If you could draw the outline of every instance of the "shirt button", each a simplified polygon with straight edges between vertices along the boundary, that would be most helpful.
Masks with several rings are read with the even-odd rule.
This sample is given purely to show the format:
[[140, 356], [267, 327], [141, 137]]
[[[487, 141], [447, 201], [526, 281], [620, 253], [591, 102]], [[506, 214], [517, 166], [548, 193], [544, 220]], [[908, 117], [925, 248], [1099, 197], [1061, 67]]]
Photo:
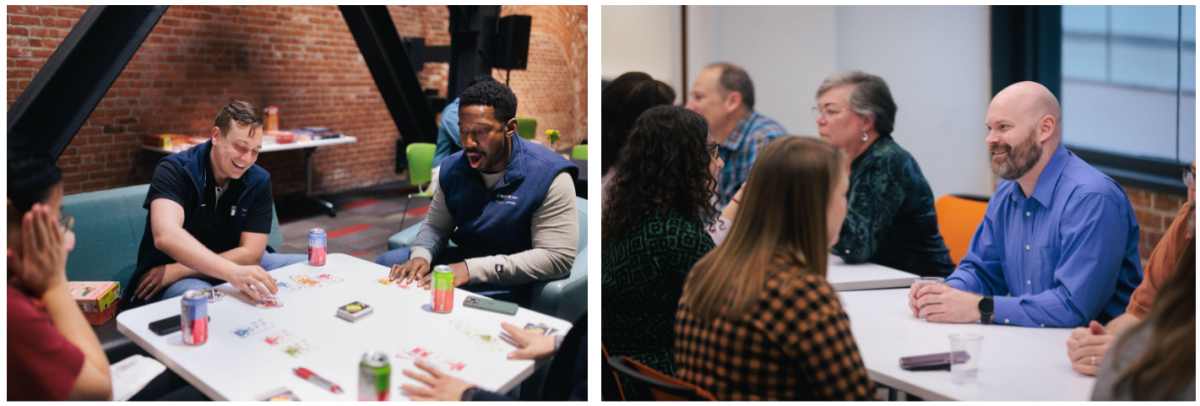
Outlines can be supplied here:
[[1027, 280], [1027, 285], [1031, 285], [1031, 280]]
[[1028, 212], [1026, 213], [1027, 217], [1031, 215], [1031, 212]]
[[850, 250], [845, 250], [846, 255], [847, 254], [850, 254]]
[[1009, 324], [1009, 319], [1006, 318], [1005, 321], [1006, 324]]
[[1044, 324], [1041, 324], [1041, 327], [1044, 328]]
[[1030, 245], [1027, 245], [1026, 248], [1028, 251], [1030, 249]]

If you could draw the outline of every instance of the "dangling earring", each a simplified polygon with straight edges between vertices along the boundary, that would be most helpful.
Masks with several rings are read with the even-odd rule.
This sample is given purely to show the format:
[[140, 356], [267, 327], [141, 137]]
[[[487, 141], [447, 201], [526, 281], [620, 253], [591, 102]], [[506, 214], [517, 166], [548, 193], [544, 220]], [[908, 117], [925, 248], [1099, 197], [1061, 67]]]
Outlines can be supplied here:
[[864, 132], [863, 134], [862, 141], [864, 142], [868, 141], [868, 133]]

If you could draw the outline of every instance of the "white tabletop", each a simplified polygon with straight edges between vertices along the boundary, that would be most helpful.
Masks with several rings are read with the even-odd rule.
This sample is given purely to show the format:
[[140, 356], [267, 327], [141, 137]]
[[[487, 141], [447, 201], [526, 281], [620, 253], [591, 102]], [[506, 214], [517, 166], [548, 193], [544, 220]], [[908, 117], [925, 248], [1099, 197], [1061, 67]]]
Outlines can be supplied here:
[[839, 257], [833, 254], [829, 255], [826, 280], [838, 291], [849, 291], [905, 287], [909, 287], [918, 276], [873, 263], [866, 263], [853, 265], [847, 264]]
[[[455, 330], [451, 321], [462, 321], [488, 334], [500, 334], [502, 320], [522, 327], [527, 323], [543, 323], [565, 333], [572, 325], [568, 322], [523, 308], [512, 316], [462, 306], [462, 299], [472, 293], [457, 289], [453, 311], [447, 315], [429, 312], [430, 293], [404, 290], [394, 285], [382, 285], [375, 281], [387, 276], [388, 268], [344, 254], [329, 254], [325, 267], [310, 266], [305, 262], [271, 271], [272, 276], [281, 281], [290, 281], [289, 275], [306, 274], [312, 277], [326, 273], [342, 278], [344, 282], [288, 292], [281, 289], [278, 296], [284, 304], [283, 308], [261, 309], [251, 305], [228, 283], [217, 287], [229, 294], [207, 308], [211, 318], [208, 341], [201, 346], [183, 345], [181, 332], [159, 336], [149, 330], [148, 323], [180, 314], [181, 298], [174, 298], [121, 313], [117, 316], [119, 330], [160, 361], [214, 400], [257, 400], [261, 394], [283, 386], [291, 390], [302, 400], [328, 400], [353, 401], [357, 399], [359, 361], [367, 351], [381, 351], [388, 354], [392, 366], [390, 399], [405, 400], [399, 385], [415, 382], [402, 375], [402, 369], [415, 369], [410, 360], [395, 356], [402, 349], [423, 346], [467, 364], [462, 370], [450, 374], [487, 390], [506, 393], [533, 373], [536, 363], [526, 360], [512, 361], [505, 358], [516, 347], [500, 341], [498, 351], [481, 349], [466, 335]], [[272, 346], [263, 341], [266, 336], [285, 329], [316, 346], [316, 350], [294, 358], [281, 351], [288, 343]], [[353, 324], [337, 317], [336, 308], [354, 301], [361, 301], [376, 308], [374, 312]], [[295, 367], [305, 367], [341, 386], [346, 392], [336, 395], [298, 377], [292, 372]], [[260, 318], [275, 326], [259, 334], [241, 338], [232, 331]]]
[[[840, 300], [850, 319], [852, 332], [871, 379], [877, 382], [928, 400], [1009, 401], [1085, 401], [1090, 399], [1095, 379], [1073, 371], [1068, 358], [1065, 343], [1072, 329], [1035, 328], [997, 325], [928, 323], [913, 317], [907, 305], [907, 288], [869, 291], [839, 292]], [[949, 371], [905, 371], [898, 366], [900, 357], [950, 352], [949, 336], [955, 332], [983, 335], [977, 384], [954, 385]]]
[[[260, 149], [259, 153], [297, 149], [310, 148], [341, 144], [352, 143], [357, 141], [356, 137], [348, 136], [342, 136], [342, 137], [318, 140], [313, 141], [295, 142], [283, 144], [273, 144], [265, 145]], [[142, 145], [143, 149], [170, 155], [179, 152], [157, 147]]]

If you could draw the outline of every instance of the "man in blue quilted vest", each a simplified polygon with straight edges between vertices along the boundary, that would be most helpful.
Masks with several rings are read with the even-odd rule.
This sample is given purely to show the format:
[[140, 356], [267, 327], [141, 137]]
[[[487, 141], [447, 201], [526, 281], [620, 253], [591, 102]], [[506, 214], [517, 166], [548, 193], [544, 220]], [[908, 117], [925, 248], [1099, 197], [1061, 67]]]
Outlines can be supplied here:
[[[435, 194], [425, 220], [411, 248], [401, 248], [384, 253], [375, 262], [392, 268], [389, 278], [407, 283], [418, 281], [418, 286], [427, 286], [431, 279], [431, 265], [449, 265], [454, 271], [455, 285], [489, 297], [528, 306], [532, 295], [532, 281], [566, 278], [572, 266], [578, 245], [578, 229], [574, 184], [579, 168], [550, 149], [517, 136], [517, 99], [509, 87], [497, 82], [482, 82], [468, 88], [461, 94], [458, 124], [463, 150], [451, 155], [441, 163], [439, 178], [440, 187]], [[447, 241], [453, 241], [458, 247], [447, 247]]]

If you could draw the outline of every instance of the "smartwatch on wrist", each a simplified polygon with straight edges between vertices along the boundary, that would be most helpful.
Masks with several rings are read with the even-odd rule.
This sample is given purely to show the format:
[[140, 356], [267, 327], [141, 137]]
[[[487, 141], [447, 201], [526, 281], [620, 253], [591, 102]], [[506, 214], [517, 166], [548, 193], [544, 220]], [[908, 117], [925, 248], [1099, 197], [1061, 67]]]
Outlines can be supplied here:
[[981, 319], [980, 320], [982, 324], [993, 324], [994, 318], [994, 303], [993, 296], [984, 296], [978, 305], [978, 309], [981, 315]]

